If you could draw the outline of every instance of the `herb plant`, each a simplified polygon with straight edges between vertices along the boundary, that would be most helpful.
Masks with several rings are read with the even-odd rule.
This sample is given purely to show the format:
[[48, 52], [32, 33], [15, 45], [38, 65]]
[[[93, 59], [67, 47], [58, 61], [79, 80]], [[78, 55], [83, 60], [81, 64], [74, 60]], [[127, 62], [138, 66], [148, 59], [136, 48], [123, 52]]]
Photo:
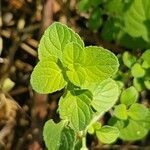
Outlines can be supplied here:
[[124, 65], [128, 68], [127, 73], [128, 71], [128, 76], [132, 77], [133, 78], [133, 82], [132, 80], [134, 86], [138, 91], [142, 91], [148, 89], [146, 90], [150, 90], [150, 58], [149, 60], [150, 56], [150, 49], [147, 50], [138, 58], [134, 56], [128, 52], [124, 52], [123, 57], [122, 56]]
[[53, 150], [63, 149], [67, 150], [76, 149], [87, 150], [86, 142], [86, 138], [87, 132], [91, 133], [95, 132], [99, 140], [103, 143], [112, 143], [117, 139], [119, 135], [119, 131], [117, 127], [106, 125], [102, 125], [97, 122], [103, 114], [109, 110], [116, 102], [120, 93], [118, 85], [111, 77], [117, 72], [119, 65], [117, 57], [111, 52], [101, 47], [93, 46], [84, 46], [84, 43], [80, 37], [71, 29], [60, 23], [56, 22], [49, 26], [46, 30], [40, 41], [38, 51], [38, 55], [39, 61], [32, 73], [31, 78], [31, 84], [34, 90], [40, 93], [45, 94], [53, 93], [63, 89], [65, 94], [60, 98], [58, 106], [58, 110], [60, 117], [60, 122], [56, 123], [51, 119], [45, 123], [43, 134], [46, 145], [48, 149]]
[[[108, 124], [114, 126], [118, 127], [120, 133], [119, 137], [123, 140], [132, 141], [138, 140], [144, 138], [148, 133], [150, 129], [150, 112], [149, 108], [146, 107], [147, 105], [140, 104], [139, 100], [145, 92], [143, 91], [147, 91], [150, 90], [149, 86], [150, 78], [150, 72], [149, 74], [150, 67], [149, 62], [150, 54], [150, 50], [148, 49], [139, 57], [137, 57], [127, 51], [123, 53], [123, 54], [120, 58], [120, 63], [122, 67], [121, 68], [115, 76], [115, 79], [119, 81], [118, 83], [119, 83], [121, 89], [120, 99], [117, 104], [114, 108], [113, 114]], [[124, 88], [124, 87], [128, 87], [129, 88]]]
[[136, 90], [134, 86], [132, 86], [128, 88], [123, 90], [120, 97], [120, 103], [117, 104], [119, 105], [115, 105], [113, 115], [110, 119], [109, 121], [109, 125], [115, 126], [119, 129], [120, 133], [119, 137], [123, 140], [128, 141], [133, 141], [141, 139], [145, 137], [148, 133], [150, 129], [150, 121], [149, 116], [150, 118], [150, 112], [148, 108], [142, 104], [138, 103], [138, 99], [139, 95], [138, 91]]

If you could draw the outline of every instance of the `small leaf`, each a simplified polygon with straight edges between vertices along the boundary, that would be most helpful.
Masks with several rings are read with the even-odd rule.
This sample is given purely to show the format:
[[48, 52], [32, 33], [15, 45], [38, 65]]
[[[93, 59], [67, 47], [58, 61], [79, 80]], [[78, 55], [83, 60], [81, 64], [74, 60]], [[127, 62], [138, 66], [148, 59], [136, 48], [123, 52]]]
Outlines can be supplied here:
[[149, 49], [145, 51], [142, 55], [143, 61], [144, 59], [145, 63], [146, 61], [149, 66], [150, 68], [150, 49]]
[[62, 57], [62, 53], [65, 46], [67, 44], [70, 42], [74, 42], [79, 44], [82, 48], [84, 45], [84, 44], [82, 40], [81, 39], [78, 34], [76, 34], [73, 30], [69, 28], [65, 25], [57, 22], [55, 22], [45, 30], [44, 34], [41, 39], [40, 42], [38, 50], [39, 58], [41, 60], [43, 60], [48, 59], [53, 61], [58, 59], [58, 57], [61, 61]]
[[142, 68], [147, 69], [150, 67], [150, 65], [146, 62], [148, 61], [143, 61], [142, 66]]
[[131, 69], [131, 72], [133, 76], [134, 77], [139, 78], [144, 76], [145, 75], [145, 71], [139, 63], [136, 63], [136, 65], [135, 63]]
[[137, 121], [141, 120], [142, 121], [143, 119], [144, 121], [147, 116], [149, 112], [149, 111], [145, 106], [141, 104], [135, 103], [136, 104], [132, 104], [128, 111], [128, 115], [134, 120], [138, 120]]
[[138, 98], [138, 93], [136, 89], [132, 86], [126, 89], [122, 92], [120, 100], [122, 101], [120, 102], [126, 105], [129, 106], [136, 102]]
[[91, 101], [92, 97], [91, 93], [86, 90], [77, 90], [75, 91], [67, 92], [67, 95], [64, 97], [60, 99], [59, 104], [59, 110], [60, 116], [62, 119], [66, 119], [69, 120], [71, 128], [73, 128], [76, 132], [84, 130], [85, 128], [89, 123], [91, 121], [92, 113], [90, 106]]
[[118, 128], [120, 132], [120, 136], [119, 136], [122, 140], [131, 141], [139, 140], [145, 137], [149, 130], [144, 127], [145, 125], [146, 124], [141, 121], [136, 121], [129, 119], [128, 122], [127, 122], [120, 120], [117, 119], [112, 121], [114, 122], [110, 125], [112, 125]]
[[99, 112], [105, 112], [109, 110], [116, 102], [118, 98], [120, 93], [119, 88], [115, 81], [112, 80], [112, 79], [109, 79], [105, 80], [99, 84], [94, 86], [91, 90], [93, 94], [93, 98], [92, 103], [91, 103], [94, 109]]
[[145, 89], [145, 84], [144, 86], [143, 79], [141, 78], [134, 78], [133, 80], [133, 84], [137, 91], [140, 92]]
[[145, 80], [144, 82], [145, 86], [149, 91], [150, 89], [150, 80]]
[[117, 118], [122, 120], [126, 120], [128, 116], [126, 106], [125, 104], [118, 104], [120, 105], [116, 105], [114, 110], [114, 114]]
[[112, 143], [115, 141], [116, 141], [116, 140], [119, 136], [119, 132], [118, 128], [110, 126], [104, 125], [106, 126], [101, 127], [100, 129], [96, 131], [96, 134], [99, 140], [103, 143], [111, 144]]
[[75, 43], [69, 43], [65, 46], [63, 54], [63, 62], [65, 66], [67, 69], [66, 73], [70, 81], [74, 84], [78, 86], [81, 86], [85, 81], [85, 73], [84, 69], [81, 65], [84, 61], [84, 49], [79, 45]]
[[84, 64], [81, 65], [84, 67], [86, 74], [86, 80], [83, 86], [85, 88], [89, 88], [89, 86], [91, 83], [96, 84], [94, 83], [99, 83], [104, 80], [112, 76], [117, 72], [119, 65], [117, 57], [111, 52], [101, 47], [91, 46], [85, 48], [85, 59]]
[[88, 133], [90, 134], [94, 134], [95, 131], [100, 129], [102, 125], [101, 124], [100, 122], [94, 122], [96, 123], [92, 124], [93, 125], [88, 128]]
[[45, 94], [48, 93], [52, 93], [56, 91], [60, 90], [64, 88], [66, 84], [66, 82], [63, 77], [61, 69], [60, 69], [56, 63], [47, 61], [40, 61], [36, 66], [33, 71], [31, 75], [31, 84], [33, 88], [33, 89], [39, 93]]
[[94, 134], [94, 130], [93, 126], [92, 126], [88, 128], [88, 133], [90, 134]]
[[46, 143], [46, 148], [47, 146], [48, 150], [64, 150], [62, 149], [69, 150], [73, 150], [74, 145], [75, 141], [75, 134], [72, 129], [71, 129], [67, 127], [66, 126], [67, 121], [66, 123], [66, 121], [62, 121], [58, 123], [57, 124], [52, 121], [54, 120], [50, 120], [45, 123], [44, 128], [43, 134], [45, 143]]
[[136, 61], [136, 57], [135, 57], [128, 52], [124, 52], [122, 57], [123, 61], [124, 64], [129, 68], [131, 68]]
[[117, 84], [120, 90], [122, 90], [124, 87], [124, 82], [120, 81], [116, 81]]

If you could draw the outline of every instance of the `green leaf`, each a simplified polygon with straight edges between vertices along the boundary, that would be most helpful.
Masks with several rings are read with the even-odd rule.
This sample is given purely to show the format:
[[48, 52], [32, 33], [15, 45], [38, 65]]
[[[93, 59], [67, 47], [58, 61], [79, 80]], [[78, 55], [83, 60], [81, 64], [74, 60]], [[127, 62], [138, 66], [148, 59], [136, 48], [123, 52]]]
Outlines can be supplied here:
[[[118, 63], [117, 57], [114, 54], [107, 50], [102, 48], [103, 47], [94, 47], [96, 46], [86, 47], [84, 50], [82, 47], [75, 43], [68, 43], [64, 49], [63, 60], [63, 61], [67, 69], [67, 75], [71, 82], [76, 85], [88, 89], [91, 84], [99, 83], [104, 80], [110, 77], [114, 74], [115, 74], [118, 69], [119, 64]], [[86, 77], [86, 81], [85, 79]]]
[[136, 61], [136, 57], [135, 57], [128, 52], [126, 52], [128, 51], [124, 52], [122, 57], [123, 61], [124, 64], [129, 68], [131, 68]]
[[66, 121], [62, 121], [58, 123], [57, 124], [52, 121], [54, 120], [50, 120], [45, 123], [44, 128], [43, 134], [45, 143], [46, 143], [46, 148], [47, 146], [48, 150], [64, 150], [62, 149], [69, 150], [73, 150], [74, 145], [75, 141], [75, 134], [72, 129], [71, 129], [67, 127], [66, 126], [67, 121], [66, 123]]
[[113, 118], [113, 122], [112, 120], [110, 124], [118, 128], [120, 132], [120, 136], [119, 137], [123, 140], [128, 141], [132, 141], [139, 140], [145, 137], [149, 130], [144, 127], [144, 124], [146, 124], [140, 121], [136, 121], [129, 119], [128, 122], [127, 122]]
[[144, 83], [145, 87], [149, 90], [150, 90], [150, 80], [145, 80]]
[[125, 120], [128, 118], [127, 109], [125, 104], [118, 104], [120, 105], [116, 105], [114, 110], [114, 114], [118, 119]]
[[88, 133], [90, 134], [94, 134], [94, 130], [93, 126], [90, 126], [88, 129]]
[[85, 73], [84, 69], [81, 65], [84, 61], [84, 49], [79, 45], [75, 43], [69, 43], [65, 46], [63, 54], [63, 62], [65, 66], [67, 69], [66, 73], [70, 81], [74, 84], [78, 86], [81, 86], [85, 81]]
[[82, 143], [81, 139], [77, 139], [75, 145], [74, 150], [80, 150], [82, 147]]
[[91, 83], [96, 84], [94, 83], [99, 83], [104, 80], [110, 77], [111, 77], [117, 72], [119, 65], [117, 57], [111, 52], [101, 47], [91, 46], [85, 48], [85, 60], [83, 64], [81, 65], [84, 67], [86, 74], [86, 78], [85, 82], [83, 86], [85, 88], [89, 88], [89, 86]]
[[63, 119], [67, 119], [70, 123], [71, 128], [73, 128], [76, 132], [84, 130], [87, 125], [88, 125], [91, 120], [92, 116], [92, 111], [90, 107], [90, 103], [91, 103], [92, 96], [90, 92], [86, 90], [76, 90], [74, 91], [69, 91], [66, 96], [60, 99], [59, 104], [59, 109], [60, 117]]
[[150, 1], [148, 0], [134, 0], [134, 1], [131, 6], [127, 12], [125, 16], [125, 29], [127, 33], [133, 37], [142, 37], [145, 41], [149, 42], [149, 35], [150, 31], [149, 33], [149, 23], [147, 23], [150, 18], [149, 8], [150, 6]]
[[128, 111], [128, 115], [134, 120], [138, 120], [137, 121], [141, 120], [142, 121], [143, 119], [144, 121], [147, 116], [149, 112], [149, 111], [145, 106], [141, 104], [135, 103], [136, 104], [132, 104]]
[[144, 127], [149, 130], [150, 130], [150, 109], [148, 109], [148, 112], [146, 117], [142, 122], [146, 123], [144, 125]]
[[145, 71], [139, 63], [135, 63], [132, 67], [131, 70], [131, 74], [132, 72], [133, 77], [139, 78], [144, 76], [145, 75]]
[[99, 140], [103, 143], [111, 144], [112, 143], [115, 141], [116, 141], [116, 140], [119, 136], [119, 132], [118, 128], [110, 126], [104, 125], [106, 126], [101, 127], [100, 129], [96, 131], [96, 134]]
[[100, 122], [95, 122], [95, 123], [91, 125], [88, 129], [88, 133], [90, 134], [94, 134], [95, 131], [100, 129], [102, 125], [101, 124]]
[[94, 87], [91, 88], [91, 90], [93, 94], [93, 98], [92, 103], [91, 103], [94, 109], [99, 112], [105, 112], [109, 110], [116, 102], [118, 98], [120, 93], [119, 88], [115, 81], [112, 80], [112, 79], [109, 79], [105, 80], [99, 84], [94, 86]]
[[38, 50], [39, 58], [41, 60], [50, 59], [48, 60], [53, 60], [53, 61], [58, 59], [58, 57], [61, 61], [62, 57], [62, 53], [65, 46], [67, 44], [70, 42], [74, 42], [79, 44], [79, 45], [83, 47], [84, 45], [83, 41], [81, 39], [78, 34], [76, 34], [73, 30], [69, 28], [65, 25], [57, 22], [55, 22], [45, 30], [44, 34], [41, 39], [40, 42]]
[[149, 49], [145, 51], [142, 55], [143, 61], [144, 59], [145, 63], [146, 61], [149, 66], [150, 68], [150, 49]]
[[124, 82], [120, 81], [116, 81], [117, 84], [120, 90], [122, 90], [124, 87]]
[[48, 93], [52, 93], [56, 91], [60, 90], [64, 88], [66, 84], [66, 82], [63, 77], [61, 69], [60, 69], [56, 63], [47, 61], [40, 61], [36, 66], [33, 71], [31, 75], [31, 81], [30, 81], [33, 88], [33, 89], [39, 93], [45, 94]]
[[64, 128], [62, 133], [61, 136], [61, 141], [60, 145], [59, 150], [74, 150], [75, 142], [75, 136], [76, 136], [73, 130], [72, 129], [67, 127], [68, 128]]
[[59, 148], [61, 136], [61, 134], [65, 125], [65, 123], [63, 122], [61, 122], [57, 124], [54, 123], [53, 120], [50, 120], [46, 122], [44, 126], [43, 137], [44, 135], [44, 140], [48, 149], [51, 150], [49, 149], [54, 150], [58, 150]]
[[126, 105], [129, 106], [136, 102], [138, 98], [138, 93], [136, 89], [132, 86], [126, 89], [122, 92], [120, 100], [122, 101], [120, 102]]
[[143, 84], [143, 79], [141, 78], [134, 78], [133, 80], [133, 84], [134, 86], [137, 90], [138, 91], [140, 92], [145, 89], [144, 82]]
[[142, 64], [142, 68], [147, 69], [149, 68], [149, 63], [148, 65], [147, 61], [143, 61]]

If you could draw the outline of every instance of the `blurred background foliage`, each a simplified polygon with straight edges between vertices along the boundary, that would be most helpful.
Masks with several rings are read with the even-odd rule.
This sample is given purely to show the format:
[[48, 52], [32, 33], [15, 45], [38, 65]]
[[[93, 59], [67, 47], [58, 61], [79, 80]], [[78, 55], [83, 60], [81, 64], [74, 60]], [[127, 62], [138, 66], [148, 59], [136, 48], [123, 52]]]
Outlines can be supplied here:
[[[114, 77], [120, 87], [121, 94], [117, 104], [100, 120], [101, 124], [107, 124], [115, 126], [121, 130], [120, 139], [111, 145], [104, 145], [95, 138], [95, 132], [98, 125], [94, 125], [87, 138], [89, 149], [125, 149], [146, 150], [150, 149], [150, 137], [149, 133], [150, 127], [150, 112], [149, 108], [150, 104], [150, 23], [150, 0], [35, 0], [1, 0], [0, 19], [1, 34], [0, 41], [0, 88], [11, 97], [21, 106], [21, 112], [11, 118], [11, 121], [0, 121], [0, 140], [5, 142], [0, 144], [0, 149], [10, 149], [18, 150], [22, 149], [36, 150], [45, 149], [42, 136], [42, 132], [45, 121], [51, 118], [57, 121], [59, 117], [56, 110], [58, 101], [62, 93], [60, 92], [49, 95], [41, 95], [33, 92], [29, 83], [31, 73], [37, 61], [37, 54], [38, 42], [45, 29], [54, 21], [58, 21], [68, 25], [76, 31], [84, 40], [87, 45], [95, 45], [102, 46], [114, 52], [118, 57], [120, 64], [119, 72]], [[0, 108], [0, 119], [9, 120], [10, 117], [6, 116], [2, 113], [3, 109]], [[3, 132], [6, 126], [12, 132]], [[16, 108], [12, 110], [16, 112]]]

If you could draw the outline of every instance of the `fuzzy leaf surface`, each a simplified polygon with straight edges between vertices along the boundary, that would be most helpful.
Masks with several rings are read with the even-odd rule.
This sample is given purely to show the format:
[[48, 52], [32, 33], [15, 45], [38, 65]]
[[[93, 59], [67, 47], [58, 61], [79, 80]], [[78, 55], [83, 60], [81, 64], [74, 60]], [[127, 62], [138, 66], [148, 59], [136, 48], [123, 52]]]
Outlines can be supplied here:
[[78, 44], [72, 42], [72, 43], [67, 44], [64, 49], [63, 56], [63, 62], [65, 66], [67, 69], [66, 73], [70, 81], [74, 84], [78, 86], [81, 86], [85, 81], [85, 72], [83, 66], [81, 65], [84, 61], [84, 49]]
[[121, 103], [122, 103], [128, 106], [129, 106], [136, 102], [138, 98], [139, 95], [136, 89], [134, 89], [136, 88], [132, 86], [124, 90], [121, 94], [121, 99], [120, 97]]
[[85, 129], [85, 128], [89, 123], [91, 119], [92, 115], [92, 111], [90, 107], [91, 99], [92, 101], [92, 96], [90, 92], [86, 90], [74, 90], [76, 91], [71, 91], [67, 92], [67, 95], [60, 99], [59, 104], [59, 111], [61, 119], [67, 119], [70, 123], [71, 128], [72, 128], [76, 131], [81, 131]]
[[118, 128], [106, 125], [100, 128], [100, 129], [96, 131], [96, 134], [99, 140], [103, 143], [111, 144], [112, 143], [119, 137], [119, 132]]
[[33, 71], [31, 77], [31, 81], [30, 81], [33, 88], [36, 92], [44, 94], [48, 93], [52, 93], [56, 91], [60, 90], [64, 88], [66, 84], [66, 82], [63, 77], [61, 69], [58, 66], [55, 62], [44, 61], [40, 61], [36, 66]]
[[50, 120], [45, 123], [44, 128], [43, 134], [45, 143], [46, 143], [46, 148], [47, 146], [48, 150], [64, 150], [62, 149], [69, 150], [73, 150], [73, 149], [75, 142], [75, 134], [73, 130], [67, 127], [66, 126], [66, 122], [64, 121], [62, 121], [58, 123], [54, 123], [53, 120]]
[[119, 65], [117, 57], [111, 52], [101, 47], [91, 46], [85, 48], [85, 60], [83, 64], [82, 64], [85, 70], [86, 74], [86, 80], [83, 86], [83, 87], [88, 88], [91, 83], [99, 83], [108, 78], [112, 76], [117, 72]]
[[114, 115], [118, 118], [122, 120], [126, 120], [128, 116], [127, 111], [126, 105], [124, 104], [118, 104], [120, 105], [116, 105], [114, 111]]
[[92, 83], [93, 84], [99, 83], [108, 78], [112, 76], [118, 69], [118, 65], [119, 67], [118, 61], [115, 55], [111, 52], [101, 47], [92, 46], [83, 48], [79, 45], [75, 43], [70, 43], [68, 44], [67, 44], [64, 50], [63, 61], [68, 70], [67, 73], [67, 75], [71, 82], [76, 85], [88, 89], [90, 84]]
[[141, 120], [142, 121], [143, 120], [144, 121], [147, 116], [149, 112], [148, 108], [147, 108], [143, 105], [141, 104], [135, 103], [132, 105], [131, 106], [128, 111], [128, 115], [134, 120], [139, 120], [137, 121]]
[[53, 60], [53, 61], [58, 59], [58, 57], [61, 61], [62, 57], [63, 50], [65, 46], [65, 45], [69, 43], [69, 42], [73, 42], [77, 43], [81, 46], [83, 47], [84, 45], [83, 41], [81, 39], [78, 34], [76, 34], [73, 30], [69, 28], [65, 25], [58, 22], [56, 22], [54, 23], [46, 29], [40, 41], [39, 47], [38, 49], [39, 59], [42, 60], [46, 59]]
[[116, 102], [118, 98], [120, 93], [119, 88], [117, 84], [114, 80], [110, 79], [106, 79], [108, 80], [105, 80], [96, 86], [91, 89], [92, 93], [93, 93], [93, 97], [92, 104], [93, 108], [98, 112], [105, 112], [109, 110]]
[[122, 140], [131, 141], [139, 140], [145, 137], [149, 130], [145, 127], [146, 124], [144, 122], [140, 121], [135, 121], [131, 119], [127, 120], [129, 121], [127, 122], [121, 120], [115, 119], [117, 118], [112, 118], [110, 122], [110, 124], [118, 128], [120, 132], [120, 136], [119, 136]]

